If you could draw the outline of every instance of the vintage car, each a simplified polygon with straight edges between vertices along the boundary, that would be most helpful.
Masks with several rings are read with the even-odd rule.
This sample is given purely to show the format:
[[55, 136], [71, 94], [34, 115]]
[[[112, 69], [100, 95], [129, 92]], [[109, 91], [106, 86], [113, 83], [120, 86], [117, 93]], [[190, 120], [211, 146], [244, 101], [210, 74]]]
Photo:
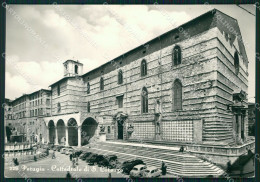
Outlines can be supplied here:
[[72, 149], [67, 149], [65, 153], [67, 155], [73, 154], [74, 152], [74, 150]]
[[65, 154], [67, 149], [68, 148], [62, 148], [60, 151], [61, 154]]
[[130, 177], [142, 177], [142, 173], [144, 172], [144, 169], [145, 171], [147, 167], [145, 166], [147, 165], [141, 164], [134, 166], [132, 170], [130, 172]]
[[92, 153], [90, 152], [87, 152], [83, 153], [80, 157], [80, 159], [85, 160], [86, 160], [86, 158], [90, 156]]
[[56, 148], [59, 153], [61, 149], [65, 147], [66, 146], [57, 146]]
[[109, 155], [107, 156], [109, 163], [108, 168], [112, 169], [110, 168], [116, 168], [118, 163], [117, 156], [115, 155]]
[[108, 155], [104, 157], [104, 159], [98, 162], [98, 166], [101, 166], [111, 168], [115, 168], [117, 163], [117, 156], [115, 155]]
[[82, 150], [76, 150], [75, 153], [75, 154], [78, 158], [83, 152]]
[[159, 177], [160, 176], [162, 172], [159, 168], [151, 166], [152, 167], [146, 167], [148, 168], [144, 170], [142, 174], [142, 177], [146, 178]]
[[104, 155], [100, 155], [96, 154], [94, 155], [89, 159], [87, 160], [89, 161], [87, 161], [89, 165], [95, 165], [93, 164], [98, 163], [103, 160], [104, 160], [105, 156], [104, 158]]
[[133, 168], [135, 166], [139, 164], [143, 164], [145, 163], [141, 160], [139, 159], [135, 159], [137, 160], [125, 161], [122, 165], [122, 167], [123, 173], [127, 174], [131, 173], [130, 172]]

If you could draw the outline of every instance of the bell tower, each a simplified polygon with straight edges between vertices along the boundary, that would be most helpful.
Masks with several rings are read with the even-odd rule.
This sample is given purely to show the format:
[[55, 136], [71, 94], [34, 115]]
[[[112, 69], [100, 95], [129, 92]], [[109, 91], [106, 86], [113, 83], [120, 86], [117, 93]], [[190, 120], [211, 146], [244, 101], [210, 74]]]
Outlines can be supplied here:
[[83, 69], [83, 64], [78, 61], [70, 60], [68, 60], [63, 63], [64, 67], [64, 77], [74, 76], [78, 76], [82, 75]]

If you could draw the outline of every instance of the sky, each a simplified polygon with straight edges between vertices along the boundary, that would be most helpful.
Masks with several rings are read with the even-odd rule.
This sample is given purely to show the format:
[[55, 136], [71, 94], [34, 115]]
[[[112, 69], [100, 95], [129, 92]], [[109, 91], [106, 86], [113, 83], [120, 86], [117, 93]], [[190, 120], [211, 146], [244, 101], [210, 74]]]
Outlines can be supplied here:
[[[63, 77], [63, 62], [69, 59], [77, 60], [84, 64], [83, 74], [140, 45], [202, 14], [215, 8], [238, 20], [244, 42], [247, 42], [246, 50], [249, 62], [249, 84], [248, 97], [249, 101], [254, 102], [255, 90], [255, 17], [237, 6], [233, 5], [124, 5], [106, 5], [11, 5], [7, 8], [13, 8], [13, 13], [6, 12], [6, 87], [6, 98], [13, 99], [17, 98], [26, 93], [31, 93], [42, 88], [49, 89], [50, 85]], [[252, 5], [241, 5], [241, 6], [255, 15], [255, 7]]]

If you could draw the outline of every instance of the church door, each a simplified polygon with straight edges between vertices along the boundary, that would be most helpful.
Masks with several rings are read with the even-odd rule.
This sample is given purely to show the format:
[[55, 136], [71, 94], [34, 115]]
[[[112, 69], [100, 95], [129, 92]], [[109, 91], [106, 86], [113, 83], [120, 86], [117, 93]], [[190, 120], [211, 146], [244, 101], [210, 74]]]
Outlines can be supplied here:
[[121, 120], [122, 121], [118, 121], [118, 139], [123, 139], [123, 121]]

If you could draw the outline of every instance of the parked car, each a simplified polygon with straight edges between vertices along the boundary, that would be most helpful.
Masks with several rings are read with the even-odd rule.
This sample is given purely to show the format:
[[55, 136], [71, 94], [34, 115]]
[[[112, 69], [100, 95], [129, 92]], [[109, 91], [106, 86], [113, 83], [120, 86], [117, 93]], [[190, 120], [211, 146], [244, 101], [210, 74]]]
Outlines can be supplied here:
[[98, 164], [100, 166], [107, 167], [111, 169], [111, 168], [115, 168], [117, 164], [117, 156], [115, 155], [108, 155], [106, 156], [105, 156], [103, 160], [99, 161]]
[[93, 153], [90, 152], [85, 152], [84, 154], [80, 156], [80, 159], [85, 160], [86, 160], [87, 157]]
[[79, 157], [83, 151], [81, 150], [76, 150], [75, 153], [76, 156]]
[[55, 146], [51, 149], [54, 151], [56, 151], [58, 146]]
[[67, 149], [65, 153], [67, 155], [74, 153], [74, 150], [72, 149]]
[[59, 153], [61, 149], [65, 147], [66, 146], [57, 146], [57, 150]]
[[145, 172], [143, 171], [147, 169], [146, 165], [142, 164], [140, 164], [133, 167], [133, 168], [130, 172], [130, 177], [142, 177], [142, 173]]
[[135, 166], [139, 164], [143, 164], [145, 163], [141, 160], [137, 159], [138, 160], [126, 161], [122, 164], [122, 167], [123, 173], [127, 174], [131, 173], [130, 172], [133, 168]]
[[60, 151], [61, 154], [65, 154], [65, 153], [67, 149], [68, 148], [62, 148]]
[[94, 153], [92, 153], [85, 158], [85, 159], [88, 164], [88, 160], [91, 158], [92, 158], [93, 155], [97, 155]]
[[104, 160], [105, 156], [104, 158], [104, 155], [100, 155], [96, 154], [94, 155], [89, 159], [88, 159], [87, 163], [88, 161], [89, 165], [95, 165], [93, 164], [98, 163], [103, 160]]
[[152, 167], [146, 167], [148, 168], [144, 170], [142, 174], [142, 177], [149, 178], [155, 177], [159, 177], [160, 176], [162, 172], [159, 168], [151, 166]]

